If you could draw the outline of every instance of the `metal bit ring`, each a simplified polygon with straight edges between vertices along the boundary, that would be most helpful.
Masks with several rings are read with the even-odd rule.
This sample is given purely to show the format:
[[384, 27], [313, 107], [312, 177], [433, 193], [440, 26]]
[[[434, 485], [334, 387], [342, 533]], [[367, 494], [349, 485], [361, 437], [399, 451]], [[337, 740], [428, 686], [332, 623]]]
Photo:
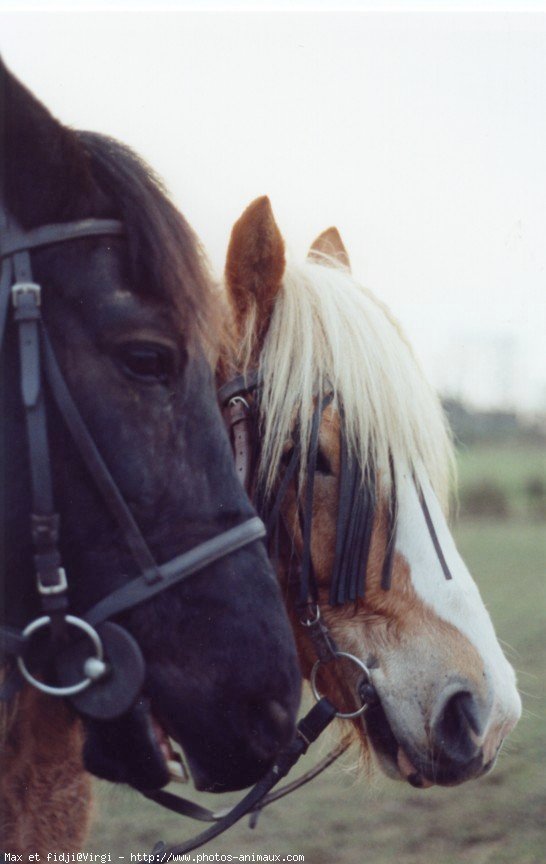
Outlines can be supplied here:
[[[29, 671], [23, 657], [19, 655], [17, 662], [19, 670], [28, 683], [40, 691], [49, 695], [61, 697], [71, 696], [81, 692], [91, 685], [96, 678], [87, 676], [74, 685], [59, 687], [46, 684], [33, 676]], [[94, 628], [82, 619], [71, 615], [65, 615], [66, 623], [83, 631], [91, 641], [95, 650], [95, 659], [103, 663], [104, 654], [101, 640]], [[51, 616], [42, 616], [29, 624], [25, 629], [22, 634], [25, 639], [30, 638], [35, 632], [51, 623]]]
[[[335, 659], [343, 658], [353, 662], [366, 676], [370, 681], [370, 674], [368, 669], [364, 662], [352, 654], [342, 651], [335, 651]], [[317, 660], [312, 668], [310, 679], [310, 685], [315, 699], [318, 702], [322, 697], [317, 688], [316, 680], [319, 669], [325, 663], [321, 660]], [[353, 719], [361, 716], [368, 707], [368, 703], [364, 702], [360, 708], [352, 712], [343, 712], [337, 711], [336, 718], [343, 719]]]

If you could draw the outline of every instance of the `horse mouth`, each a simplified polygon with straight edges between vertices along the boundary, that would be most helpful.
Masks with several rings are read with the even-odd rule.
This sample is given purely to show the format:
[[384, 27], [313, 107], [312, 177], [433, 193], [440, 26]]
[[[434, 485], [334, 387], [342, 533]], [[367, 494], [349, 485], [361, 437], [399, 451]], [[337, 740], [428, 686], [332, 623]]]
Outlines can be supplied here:
[[133, 708], [116, 721], [87, 721], [86, 726], [86, 739], [84, 747], [84, 762], [86, 769], [95, 775], [110, 782], [126, 783], [141, 791], [151, 791], [161, 788], [171, 781], [186, 782], [190, 779], [182, 757], [174, 748], [163, 725], [153, 714], [148, 699], [139, 699]]
[[362, 719], [363, 731], [371, 745], [372, 750], [380, 767], [387, 776], [393, 779], [404, 780], [414, 787], [422, 789], [435, 785], [434, 781], [425, 775], [421, 768], [416, 767], [405, 748], [400, 744], [393, 731], [385, 711], [379, 698], [373, 704], [369, 706]]
[[156, 744], [160, 751], [162, 756], [171, 781], [185, 784], [189, 782], [189, 773], [182, 755], [174, 749], [173, 743], [164, 728], [154, 716], [150, 714], [151, 725]]

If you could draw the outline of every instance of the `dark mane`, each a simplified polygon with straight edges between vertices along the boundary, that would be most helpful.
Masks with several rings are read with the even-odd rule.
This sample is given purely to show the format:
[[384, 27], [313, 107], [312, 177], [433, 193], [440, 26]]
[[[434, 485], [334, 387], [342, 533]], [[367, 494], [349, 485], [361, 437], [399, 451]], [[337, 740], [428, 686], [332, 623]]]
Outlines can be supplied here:
[[128, 147], [111, 138], [95, 133], [82, 131], [76, 133], [90, 161], [91, 173], [95, 181], [114, 206], [115, 210], [112, 214], [123, 221], [127, 231], [132, 287], [144, 295], [151, 295], [175, 304], [182, 310], [188, 335], [197, 334], [209, 342], [214, 340], [217, 330], [212, 280], [201, 244], [192, 229], [168, 198], [163, 183], [146, 163]]
[[5, 68], [0, 57], [0, 150], [6, 170], [0, 170], [0, 192], [12, 214], [25, 228], [88, 217], [111, 217], [121, 219], [125, 224], [129, 249], [130, 275], [133, 290], [175, 304], [181, 311], [186, 334], [201, 334], [209, 343], [216, 341], [218, 311], [213, 295], [213, 284], [200, 243], [191, 228], [169, 200], [162, 184], [147, 165], [127, 147], [108, 137], [94, 133], [73, 130], [56, 121], [44, 105]]

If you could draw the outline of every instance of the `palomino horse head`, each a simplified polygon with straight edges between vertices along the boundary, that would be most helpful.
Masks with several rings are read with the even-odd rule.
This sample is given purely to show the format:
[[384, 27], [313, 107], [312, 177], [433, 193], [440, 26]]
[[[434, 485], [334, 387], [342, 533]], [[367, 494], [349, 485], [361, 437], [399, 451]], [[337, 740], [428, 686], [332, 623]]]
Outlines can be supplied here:
[[[285, 264], [284, 244], [266, 197], [252, 203], [233, 228], [226, 266], [227, 291], [233, 307], [239, 353], [234, 368], [238, 372], [258, 371], [258, 452], [254, 483], [265, 502], [264, 517], [278, 510], [276, 545], [279, 571], [293, 620], [303, 672], [309, 678], [318, 655], [299, 619], [320, 614], [338, 648], [366, 666], [377, 698], [363, 715], [352, 720], [363, 751], [372, 750], [387, 775], [408, 779], [413, 785], [455, 784], [486, 772], [493, 764], [502, 741], [518, 720], [521, 711], [514, 673], [503, 654], [477, 588], [456, 549], [444, 515], [452, 450], [440, 404], [427, 384], [405, 338], [388, 311], [350, 276], [348, 257], [335, 228], [319, 236], [304, 265]], [[367, 672], [353, 660], [336, 660], [321, 665], [317, 688], [346, 713], [359, 711]], [[291, 598], [294, 580], [300, 597]]]
[[[73, 238], [63, 243], [38, 243], [30, 252], [34, 281], [41, 286], [43, 322], [63, 377], [90, 433], [158, 566], [255, 515], [236, 478], [229, 446], [217, 406], [211, 364], [216, 348], [215, 295], [197, 239], [147, 167], [125, 147], [102, 136], [66, 129], [2, 66], [3, 206], [20, 231], [34, 232], [41, 226], [90, 218], [122, 220], [123, 235]], [[254, 542], [205, 566], [189, 578], [113, 617], [139, 644], [145, 663], [145, 678], [135, 706], [118, 718], [86, 720], [85, 767], [100, 776], [148, 790], [167, 783], [168, 734], [183, 746], [197, 787], [216, 790], [245, 787], [266, 771], [277, 752], [292, 737], [301, 681], [293, 637], [274, 574], [261, 543]], [[118, 528], [51, 394], [46, 388], [45, 399], [55, 507], [60, 515], [60, 548], [70, 587], [70, 609], [79, 616], [140, 575]], [[17, 332], [10, 308], [4, 347], [3, 390], [6, 408], [2, 486], [10, 506], [4, 507], [6, 620], [19, 629], [39, 614], [30, 533], [31, 491], [28, 447], [20, 392]]]

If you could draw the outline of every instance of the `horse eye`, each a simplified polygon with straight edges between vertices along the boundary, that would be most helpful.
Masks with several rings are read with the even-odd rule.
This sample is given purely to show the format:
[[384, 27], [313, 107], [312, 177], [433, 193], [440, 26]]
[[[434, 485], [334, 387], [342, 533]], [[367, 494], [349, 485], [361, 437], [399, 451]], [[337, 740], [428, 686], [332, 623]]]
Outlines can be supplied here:
[[325, 475], [331, 475], [332, 473], [331, 465], [328, 459], [320, 447], [317, 453], [317, 457], [315, 467], [316, 472]]
[[290, 449], [284, 451], [280, 457], [280, 461], [283, 466], [286, 467], [290, 464], [294, 450], [291, 446]]
[[131, 343], [123, 346], [121, 350], [121, 361], [124, 372], [134, 378], [146, 383], [166, 383], [174, 371], [174, 362], [172, 353], [166, 346], [140, 343]]

